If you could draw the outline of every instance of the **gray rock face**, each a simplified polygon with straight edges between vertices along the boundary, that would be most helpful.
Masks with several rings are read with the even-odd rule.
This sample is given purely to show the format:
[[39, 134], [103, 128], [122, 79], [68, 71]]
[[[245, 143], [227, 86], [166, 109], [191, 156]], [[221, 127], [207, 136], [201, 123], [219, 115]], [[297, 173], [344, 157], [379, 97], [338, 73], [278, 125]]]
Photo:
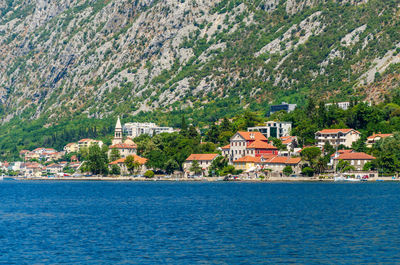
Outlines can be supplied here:
[[[284, 63], [294, 52], [311, 38], [319, 35], [328, 26], [323, 12], [318, 10], [288, 25], [283, 24], [276, 32], [270, 32], [268, 27], [259, 23], [261, 16], [267, 17], [283, 5], [288, 17], [325, 1], [319, 0], [265, 0], [250, 8], [247, 4], [227, 4], [221, 0], [166, 1], [146, 0], [137, 1], [127, 0], [62, 0], [20, 0], [12, 1], [0, 0], [0, 96], [0, 100], [7, 110], [3, 117], [3, 122], [33, 107], [29, 118], [37, 118], [44, 113], [51, 113], [51, 117], [55, 118], [81, 111], [91, 117], [102, 117], [110, 114], [121, 104], [129, 105], [129, 112], [134, 114], [141, 110], [148, 111], [157, 108], [169, 110], [174, 103], [185, 101], [182, 105], [191, 106], [194, 101], [212, 92], [226, 98], [222, 83], [226, 89], [255, 75], [262, 80], [270, 81], [271, 73], [269, 69], [274, 69], [275, 85], [282, 79], [289, 84], [297, 81], [282, 76]], [[271, 57], [252, 72], [248, 69], [229, 70], [223, 61], [214, 62], [220, 53], [232, 48], [233, 39], [238, 38], [235, 34], [246, 38], [245, 28], [265, 27], [259, 34], [262, 44], [253, 52], [254, 60], [264, 54], [275, 54], [280, 57], [270, 67]], [[348, 43], [361, 43], [366, 26], [363, 25], [356, 38], [348, 34]], [[277, 31], [280, 35], [266, 42], [262, 34], [274, 35]], [[255, 97], [260, 88], [254, 88], [250, 95]], [[367, 1], [353, 1], [349, 2], [358, 5]], [[325, 67], [329, 64], [328, 60], [319, 63]], [[270, 28], [278, 22], [270, 21]], [[332, 53], [337, 48], [333, 44]], [[369, 42], [363, 41], [366, 47]]]

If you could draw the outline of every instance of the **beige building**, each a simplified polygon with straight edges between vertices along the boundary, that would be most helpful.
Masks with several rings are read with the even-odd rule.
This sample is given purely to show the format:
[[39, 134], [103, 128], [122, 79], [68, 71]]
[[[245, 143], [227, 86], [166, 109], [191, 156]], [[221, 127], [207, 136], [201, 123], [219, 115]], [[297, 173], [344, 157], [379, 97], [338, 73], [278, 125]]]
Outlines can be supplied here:
[[360, 137], [360, 132], [357, 131], [353, 129], [325, 129], [315, 133], [315, 137], [317, 144], [317, 146], [322, 148], [325, 144], [327, 142], [328, 142], [334, 147], [341, 145], [343, 145], [347, 147], [351, 147], [353, 143], [357, 141]]
[[[129, 175], [130, 173], [127, 168], [125, 162], [126, 158], [121, 158], [117, 160], [110, 163], [109, 164], [109, 168], [111, 169], [113, 165], [118, 165], [120, 169], [121, 173], [121, 175]], [[146, 165], [145, 165], [148, 160], [149, 159], [143, 158], [142, 157], [135, 155], [131, 155], [133, 156], [135, 161], [139, 163], [140, 167], [133, 173], [139, 174], [143, 174], [145, 173], [147, 169]]]
[[384, 138], [391, 137], [394, 135], [392, 134], [385, 134], [377, 133], [379, 134], [374, 134], [368, 137], [366, 142], [366, 146], [369, 148], [372, 148], [373, 144], [380, 140]]
[[64, 147], [64, 151], [67, 153], [75, 153], [79, 151], [78, 143], [69, 143]]
[[213, 160], [219, 156], [219, 154], [191, 154], [186, 160], [183, 165], [184, 172], [186, 176], [190, 175], [194, 172], [191, 172], [190, 168], [192, 167], [192, 162], [197, 161], [201, 169], [202, 169], [203, 175], [208, 175], [208, 170], [211, 165]]
[[82, 148], [86, 148], [88, 149], [91, 145], [96, 144], [98, 144], [100, 148], [103, 146], [103, 142], [98, 140], [90, 139], [81, 139], [78, 143], [78, 148], [79, 152]]
[[338, 156], [334, 159], [334, 167], [335, 169], [340, 160], [347, 161], [348, 161], [350, 165], [354, 167], [356, 171], [362, 171], [365, 164], [374, 160], [376, 158], [372, 156], [362, 152], [352, 152], [348, 153], [343, 153]]

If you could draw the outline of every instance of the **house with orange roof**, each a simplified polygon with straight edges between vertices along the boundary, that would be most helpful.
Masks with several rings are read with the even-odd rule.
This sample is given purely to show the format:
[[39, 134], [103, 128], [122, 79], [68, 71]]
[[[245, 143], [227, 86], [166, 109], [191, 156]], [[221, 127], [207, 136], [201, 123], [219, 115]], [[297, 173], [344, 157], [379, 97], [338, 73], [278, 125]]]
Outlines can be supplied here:
[[256, 140], [248, 145], [247, 148], [247, 155], [251, 155], [257, 157], [259, 157], [263, 155], [278, 155], [278, 148], [274, 146], [273, 145], [263, 141]]
[[55, 163], [53, 163], [51, 164], [47, 166], [46, 166], [45, 170], [46, 170], [48, 174], [55, 174], [60, 173], [62, 172], [64, 167], [62, 165]]
[[366, 143], [366, 145], [368, 148], [372, 148], [373, 144], [380, 140], [384, 138], [391, 137], [393, 137], [393, 134], [384, 134], [380, 133], [376, 134], [374, 132], [374, 134], [368, 137]]
[[221, 146], [222, 155], [226, 157], [228, 157], [230, 150], [230, 144], [227, 145], [222, 147]]
[[[125, 163], [126, 157], [125, 158], [121, 158], [112, 162], [109, 163], [109, 168], [111, 169], [113, 165], [118, 165], [120, 169], [121, 173], [121, 175], [129, 175], [130, 173], [127, 168]], [[135, 154], [132, 154], [134, 155], [130, 155], [134, 158], [134, 161], [138, 162], [140, 166], [139, 167], [137, 170], [137, 173], [142, 174], [144, 174], [145, 173], [147, 169], [146, 165], [145, 165], [148, 160], [148, 159], [141, 157]]]
[[183, 169], [186, 177], [187, 176], [194, 174], [190, 170], [194, 161], [197, 161], [199, 165], [202, 170], [202, 174], [204, 175], [208, 175], [208, 170], [212, 163], [219, 155], [220, 154], [191, 154], [185, 161], [183, 165]]
[[362, 171], [364, 166], [367, 162], [370, 162], [376, 159], [376, 158], [370, 155], [363, 152], [346, 152], [348, 153], [343, 153], [338, 156], [334, 158], [334, 167], [335, 169], [340, 160], [346, 161], [358, 171]]
[[256, 170], [259, 165], [261, 161], [261, 157], [247, 156], [245, 156], [233, 161], [233, 164], [236, 170], [242, 170], [245, 172], [252, 171]]
[[124, 158], [130, 155], [132, 155], [136, 154], [137, 150], [137, 146], [134, 142], [129, 139], [129, 143], [128, 141], [123, 142], [125, 143], [120, 143], [114, 144], [110, 146], [109, 147], [108, 155], [110, 156], [112, 149], [116, 149], [118, 150], [121, 157]]
[[[228, 156], [230, 163], [240, 158], [248, 155], [251, 156], [256, 156], [255, 150], [259, 150], [258, 151], [262, 150], [263, 142], [267, 144], [268, 140], [262, 133], [257, 131], [253, 132], [247, 132], [239, 131], [231, 137], [230, 142], [230, 148]], [[272, 149], [268, 152], [273, 152]], [[250, 151], [249, 146], [251, 146], [251, 150]], [[271, 146], [268, 145], [268, 149]]]
[[334, 147], [336, 147], [340, 145], [343, 145], [347, 147], [351, 147], [353, 143], [357, 141], [360, 137], [361, 133], [353, 129], [325, 129], [315, 133], [315, 138], [317, 146], [321, 148], [328, 142]]
[[302, 162], [300, 157], [294, 157], [278, 156], [274, 156], [276, 157], [272, 157], [265, 159], [261, 159], [261, 164], [263, 169], [269, 169], [273, 172], [275, 172], [282, 173], [283, 169], [287, 166], [291, 166], [294, 174], [300, 174]]

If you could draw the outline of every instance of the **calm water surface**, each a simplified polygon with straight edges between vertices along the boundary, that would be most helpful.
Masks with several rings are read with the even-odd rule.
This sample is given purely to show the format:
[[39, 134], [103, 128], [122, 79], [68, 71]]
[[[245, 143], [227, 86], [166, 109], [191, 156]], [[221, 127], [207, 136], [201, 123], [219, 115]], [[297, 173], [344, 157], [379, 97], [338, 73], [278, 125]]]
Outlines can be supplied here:
[[0, 184], [0, 264], [266, 264], [377, 264], [400, 264], [400, 236], [399, 232], [400, 214], [400, 183], [367, 183], [353, 184], [301, 183], [293, 184], [283, 183], [267, 184], [245, 183], [169, 183], [101, 182], [32, 182], [4, 181]]

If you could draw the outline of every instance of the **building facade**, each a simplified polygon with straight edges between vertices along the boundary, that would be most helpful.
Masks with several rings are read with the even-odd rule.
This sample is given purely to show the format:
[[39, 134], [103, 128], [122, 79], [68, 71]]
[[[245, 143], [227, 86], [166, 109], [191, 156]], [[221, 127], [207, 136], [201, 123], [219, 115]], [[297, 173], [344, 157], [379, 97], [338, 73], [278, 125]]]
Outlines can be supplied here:
[[372, 148], [373, 144], [380, 140], [384, 138], [391, 137], [394, 135], [392, 134], [385, 134], [377, 133], [379, 134], [374, 134], [368, 137], [366, 142], [366, 146], [369, 148]]
[[171, 127], [160, 127], [158, 126], [154, 123], [139, 123], [136, 122], [132, 123], [128, 123], [124, 124], [123, 128], [123, 132], [129, 137], [134, 138], [139, 136], [143, 134], [146, 134], [151, 136], [162, 133], [170, 133], [174, 132], [173, 128]]
[[186, 160], [183, 165], [184, 172], [186, 176], [192, 175], [191, 168], [194, 161], [197, 161], [202, 171], [203, 176], [204, 175], [209, 175], [209, 171], [208, 173], [209, 168], [214, 160], [220, 155], [218, 154], [191, 154]]
[[260, 132], [267, 138], [271, 137], [278, 138], [290, 136], [290, 134], [292, 127], [292, 123], [290, 122], [269, 121], [268, 121], [265, 126], [261, 126], [251, 127], [248, 128], [248, 131], [256, 131]]
[[349, 153], [344, 153], [334, 158], [334, 167], [335, 169], [340, 160], [347, 161], [350, 165], [354, 167], [356, 171], [362, 171], [365, 164], [372, 161], [377, 158], [362, 152], [351, 152]]
[[270, 108], [269, 114], [272, 114], [279, 111], [283, 110], [287, 112], [290, 112], [294, 110], [297, 106], [297, 104], [289, 104], [285, 102], [280, 103], [282, 104], [275, 105], [271, 105]]
[[325, 129], [315, 133], [315, 139], [318, 147], [322, 148], [325, 144], [325, 143], [329, 142], [333, 147], [336, 147], [340, 145], [343, 145], [347, 147], [351, 147], [352, 144], [360, 138], [360, 132], [357, 131], [353, 129]]

